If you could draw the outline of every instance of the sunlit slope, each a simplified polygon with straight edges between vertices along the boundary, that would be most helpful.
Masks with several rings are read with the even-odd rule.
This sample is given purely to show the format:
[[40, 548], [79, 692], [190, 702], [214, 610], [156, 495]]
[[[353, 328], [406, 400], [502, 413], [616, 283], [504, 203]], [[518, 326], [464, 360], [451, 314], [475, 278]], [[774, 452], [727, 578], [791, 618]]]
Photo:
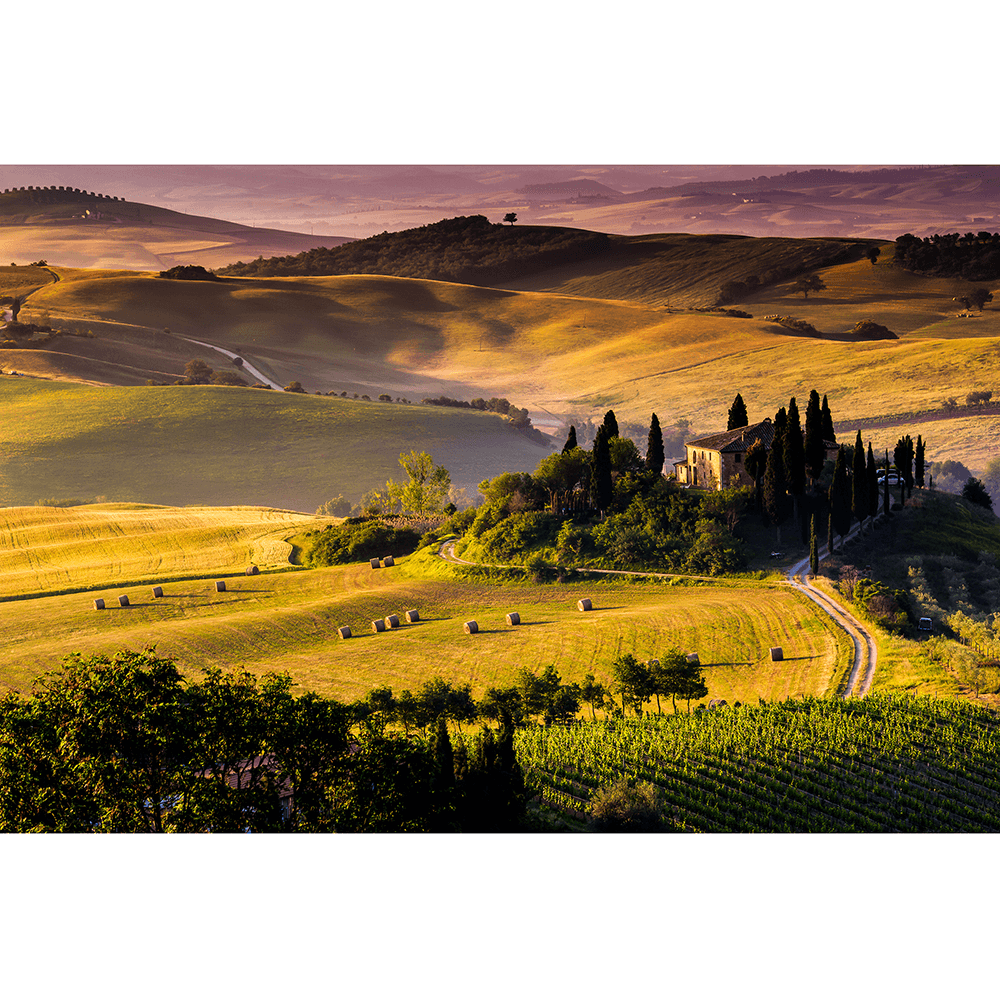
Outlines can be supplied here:
[[612, 237], [610, 251], [591, 261], [576, 262], [508, 283], [504, 287], [591, 297], [625, 299], [675, 307], [711, 307], [717, 303], [721, 286], [727, 282], [746, 279], [750, 275], [762, 276], [778, 267], [801, 273], [860, 256], [867, 244], [860, 241], [833, 239], [752, 238], [730, 235], [698, 235], [675, 233], [648, 236]]
[[[27, 690], [37, 674], [57, 667], [66, 652], [103, 653], [155, 643], [159, 654], [174, 657], [185, 671], [241, 665], [254, 671], [287, 670], [303, 688], [350, 701], [381, 685], [414, 691], [433, 676], [471, 685], [477, 699], [491, 686], [511, 685], [522, 667], [537, 671], [553, 663], [566, 681], [582, 682], [587, 672], [610, 684], [612, 660], [626, 649], [646, 659], [677, 643], [699, 651], [712, 696], [742, 701], [834, 692], [848, 660], [840, 634], [807, 601], [788, 589], [738, 584], [720, 588], [654, 587], [614, 584], [500, 586], [408, 574], [404, 558], [395, 569], [373, 571], [367, 563], [326, 569], [228, 579], [226, 592], [216, 593], [212, 577], [173, 581], [162, 575], [164, 598], [154, 599], [148, 586], [111, 586], [80, 593], [0, 603], [0, 625], [6, 640], [0, 653], [0, 686]], [[376, 635], [372, 620], [418, 608], [421, 621]], [[767, 653], [771, 644], [783, 645], [788, 658], [777, 671]], [[575, 606], [581, 596], [591, 596], [596, 610], [584, 616]], [[508, 626], [504, 618], [511, 609], [521, 612], [522, 626]], [[462, 624], [473, 617], [482, 631], [466, 636]], [[355, 637], [344, 642], [336, 633], [342, 625], [350, 625]], [[108, 608], [95, 612], [92, 599], [103, 596]], [[129, 595], [130, 607], [118, 607], [120, 593]]]
[[170, 576], [189, 576], [207, 572], [240, 573], [253, 563], [263, 569], [288, 566], [291, 547], [284, 538], [319, 523], [313, 516], [265, 508], [175, 508], [141, 505], [106, 504], [67, 508], [21, 507], [0, 508], [0, 598], [74, 590], [104, 585], [131, 583]]
[[[176, 282], [138, 275], [91, 276], [79, 271], [35, 293], [30, 303], [83, 323], [100, 321], [98, 345], [121, 325], [123, 357], [140, 344], [171, 342], [175, 357], [206, 355], [175, 337], [187, 336], [238, 351], [282, 384], [296, 378], [309, 390], [399, 395], [504, 396], [534, 414], [601, 416], [609, 406], [624, 419], [647, 421], [654, 410], [662, 420], [689, 419], [698, 430], [718, 428], [738, 390], [756, 420], [814, 388], [829, 396], [835, 419], [847, 419], [936, 407], [949, 395], [963, 400], [967, 392], [1000, 382], [1000, 309], [962, 318], [954, 297], [973, 286], [959, 279], [926, 279], [897, 270], [881, 259], [874, 267], [866, 260], [818, 270], [828, 289], [805, 298], [786, 282], [734, 306], [754, 314], [751, 319], [616, 300], [532, 292], [514, 292], [423, 280], [365, 276]], [[862, 318], [882, 323], [901, 339], [857, 344], [843, 339]], [[821, 332], [819, 338], [797, 336], [762, 318], [771, 313], [807, 320]], [[6, 366], [31, 363], [23, 350]]]
[[293, 393], [210, 386], [160, 387], [96, 387], [9, 377], [0, 379], [0, 397], [6, 417], [0, 425], [0, 504], [21, 506], [45, 498], [89, 500], [100, 495], [108, 500], [169, 504], [256, 505], [310, 511], [339, 493], [354, 502], [367, 490], [404, 475], [397, 460], [401, 451], [426, 450], [451, 472], [453, 483], [474, 495], [478, 483], [509, 468], [534, 468], [549, 449], [532, 443], [498, 416], [438, 407], [353, 401]]

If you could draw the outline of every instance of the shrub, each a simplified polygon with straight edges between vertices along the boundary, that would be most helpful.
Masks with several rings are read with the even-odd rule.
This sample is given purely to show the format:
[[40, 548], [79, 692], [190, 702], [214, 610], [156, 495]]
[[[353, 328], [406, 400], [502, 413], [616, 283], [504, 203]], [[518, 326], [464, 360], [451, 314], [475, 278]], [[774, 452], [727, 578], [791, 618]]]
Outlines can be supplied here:
[[666, 829], [670, 826], [665, 818], [661, 795], [656, 786], [648, 782], [636, 784], [622, 778], [609, 787], [600, 790], [591, 798], [589, 828], [596, 832], [658, 832]]
[[380, 519], [348, 518], [342, 524], [330, 527], [314, 536], [305, 557], [306, 564], [313, 567], [333, 565], [366, 560], [388, 554], [405, 555], [415, 550], [420, 540], [420, 533], [412, 528], [391, 526]]

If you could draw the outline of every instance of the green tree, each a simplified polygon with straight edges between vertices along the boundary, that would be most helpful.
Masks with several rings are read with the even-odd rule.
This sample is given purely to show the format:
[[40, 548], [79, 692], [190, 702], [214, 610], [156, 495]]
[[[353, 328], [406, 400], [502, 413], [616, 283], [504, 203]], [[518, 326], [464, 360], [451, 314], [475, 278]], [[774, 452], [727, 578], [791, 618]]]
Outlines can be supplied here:
[[826, 285], [818, 275], [814, 274], [809, 274], [798, 279], [790, 288], [790, 294], [803, 293], [806, 300], [810, 291], [817, 292], [826, 289]]
[[763, 478], [763, 506], [770, 523], [776, 527], [778, 541], [780, 545], [780, 526], [787, 520], [791, 510], [791, 505], [787, 490], [782, 453], [782, 439], [776, 435], [768, 453], [767, 462]]
[[645, 460], [646, 469], [658, 476], [662, 474], [665, 459], [663, 435], [658, 418], [654, 411], [651, 416]]
[[821, 410], [821, 429], [823, 440], [832, 443], [837, 443], [831, 411], [825, 394], [822, 399]]
[[603, 426], [606, 432], [607, 437], [609, 441], [613, 438], [619, 436], [619, 426], [614, 411], [609, 409], [604, 416], [603, 421]]
[[992, 509], [993, 505], [992, 499], [979, 478], [970, 477], [962, 487], [961, 496], [965, 499], [975, 504], [983, 507], [987, 509]]
[[201, 359], [194, 359], [185, 364], [184, 374], [186, 381], [190, 384], [210, 384], [214, 373], [210, 366]]
[[735, 398], [728, 412], [727, 430], [731, 430], [748, 426], [749, 422], [747, 410], [741, 394], [738, 393]]
[[574, 425], [570, 425], [569, 432], [566, 441], [562, 449], [562, 453], [566, 453], [578, 447], [576, 430]]
[[623, 715], [628, 705], [632, 707], [636, 715], [641, 715], [643, 705], [651, 693], [651, 678], [648, 667], [637, 660], [633, 654], [623, 654], [615, 659], [611, 665], [612, 673], [622, 700]]
[[865, 453], [860, 430], [858, 429], [852, 458], [851, 497], [851, 508], [854, 516], [862, 526], [870, 512], [869, 500], [870, 492]]
[[503, 221], [510, 224], [512, 226], [517, 220], [517, 214], [514, 212], [509, 212], [504, 216]]
[[792, 495], [797, 515], [799, 498], [804, 493], [806, 476], [804, 442], [796, 400], [792, 396], [787, 413], [787, 420], [783, 438], [783, 450], [782, 457], [789, 491]]
[[877, 246], [872, 246], [867, 250], [866, 255], [872, 265], [876, 265], [878, 257], [880, 256], [881, 248]]
[[680, 679], [686, 666], [686, 658], [684, 654], [672, 649], [660, 654], [658, 658], [649, 664], [650, 680], [650, 691], [656, 697], [657, 705], [657, 713], [661, 714], [660, 697], [671, 697], [674, 713], [676, 713], [676, 698], [683, 689], [683, 685]]
[[762, 501], [761, 490], [763, 477], [765, 473], [768, 459], [768, 451], [761, 438], [756, 438], [748, 450], [744, 459], [744, 468], [753, 481], [757, 508], [761, 508]]
[[596, 709], [604, 709], [607, 695], [607, 691], [604, 685], [596, 681], [595, 676], [588, 673], [585, 677], [584, 682], [580, 689], [580, 695], [583, 702], [591, 707], [592, 719], [596, 722]]
[[886, 448], [885, 455], [885, 466], [886, 474], [883, 483], [883, 511], [888, 517], [891, 508], [888, 475], [889, 466], [888, 451]]
[[978, 287], [971, 290], [968, 294], [967, 299], [970, 306], [975, 308], [981, 313], [985, 305], [993, 300], [993, 294], [986, 288]]
[[914, 481], [917, 487], [923, 488], [925, 480], [925, 443], [922, 439], [921, 435], [918, 435], [914, 455]]
[[848, 470], [845, 447], [841, 444], [835, 464], [833, 478], [829, 492], [829, 500], [831, 516], [833, 527], [842, 539], [849, 532], [852, 519], [851, 503], [852, 499], [851, 478]]
[[821, 476], [825, 458], [823, 423], [819, 396], [817, 390], [811, 390], [806, 412], [804, 438], [804, 451], [806, 470], [814, 485], [817, 479]]
[[444, 467], [435, 465], [431, 456], [425, 452], [400, 453], [399, 463], [410, 479], [405, 485], [396, 485], [393, 491], [405, 513], [420, 514], [441, 512], [447, 499], [451, 486], [450, 474]]
[[613, 495], [613, 486], [608, 432], [606, 424], [598, 428], [592, 453], [592, 499], [596, 507], [603, 513], [609, 508]]
[[[913, 463], [914, 453], [914, 444], [909, 434], [899, 438], [894, 448], [894, 461], [909, 495], [911, 495], [914, 481]], [[901, 499], [903, 498], [903, 486], [900, 487]]]

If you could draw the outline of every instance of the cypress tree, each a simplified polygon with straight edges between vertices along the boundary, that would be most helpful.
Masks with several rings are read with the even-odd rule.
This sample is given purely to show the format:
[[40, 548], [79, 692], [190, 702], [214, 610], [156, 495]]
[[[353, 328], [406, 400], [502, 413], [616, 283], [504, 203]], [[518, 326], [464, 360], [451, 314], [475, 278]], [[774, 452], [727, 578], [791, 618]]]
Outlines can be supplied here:
[[789, 501], [784, 473], [784, 465], [781, 452], [781, 441], [776, 436], [769, 452], [763, 479], [763, 497], [764, 509], [771, 523], [778, 527], [778, 537], [780, 545], [780, 525], [787, 519], [789, 512]]
[[914, 448], [911, 436], [906, 434], [898, 440], [894, 449], [894, 459], [902, 482], [900, 495], [901, 503], [904, 498], [903, 485], [911, 495], [914, 480], [913, 467]]
[[787, 422], [784, 434], [783, 457], [789, 491], [795, 496], [801, 495], [804, 491], [806, 475], [804, 442], [798, 409], [794, 396], [790, 401], [787, 414]]
[[834, 535], [833, 514], [831, 509], [827, 519], [827, 551], [829, 555], [832, 555], [834, 548]]
[[603, 425], [607, 433], [607, 438], [610, 442], [611, 438], [619, 436], [619, 428], [614, 411], [609, 409], [605, 415], [603, 421]]
[[592, 454], [592, 479], [593, 499], [599, 510], [603, 513], [609, 507], [613, 494], [613, 486], [611, 474], [611, 465], [609, 445], [609, 435], [605, 424], [598, 428]]
[[564, 454], [570, 451], [574, 448], [578, 447], [577, 437], [575, 427], [575, 425], [571, 425], [567, 439], [563, 447], [562, 452]]
[[824, 395], [822, 400], [821, 409], [821, 432], [825, 441], [836, 443], [836, 438], [831, 414], [826, 395]]
[[869, 441], [867, 453], [866, 473], [869, 495], [869, 513], [873, 521], [878, 511], [879, 494], [877, 472], [871, 444]]
[[915, 448], [915, 462], [914, 479], [917, 486], [922, 489], [924, 486], [925, 462], [925, 444], [919, 434], [918, 436]]
[[846, 454], [844, 446], [840, 446], [835, 465], [833, 479], [829, 493], [830, 508], [833, 528], [843, 539], [850, 529], [852, 517], [851, 502], [851, 478], [847, 466]]
[[733, 403], [728, 412], [728, 417], [727, 430], [731, 430], [748, 426], [749, 423], [747, 410], [741, 394], [737, 393]]
[[754, 481], [756, 508], [761, 509], [761, 491], [762, 479], [766, 468], [768, 452], [763, 443], [762, 439], [758, 437], [749, 448], [744, 459], [744, 467], [747, 473]]
[[662, 431], [655, 411], [651, 416], [645, 463], [649, 471], [658, 475], [662, 473], [665, 457]]
[[856, 439], [852, 464], [851, 491], [851, 508], [854, 516], [862, 525], [869, 513], [869, 488], [864, 448], [861, 435], [858, 428]]
[[813, 483], [821, 476], [825, 458], [822, 419], [819, 396], [816, 390], [811, 390], [805, 420], [804, 447], [806, 470]]
[[818, 575], [819, 568], [818, 545], [816, 526], [816, 516], [814, 512], [811, 518], [810, 537], [810, 573], [814, 576]]
[[788, 473], [784, 463], [784, 444], [788, 421], [786, 408], [783, 405], [775, 415], [772, 424], [774, 438], [773, 436], [772, 448], [777, 447], [777, 454], [782, 466], [782, 475], [784, 483], [784, 488], [787, 488]]

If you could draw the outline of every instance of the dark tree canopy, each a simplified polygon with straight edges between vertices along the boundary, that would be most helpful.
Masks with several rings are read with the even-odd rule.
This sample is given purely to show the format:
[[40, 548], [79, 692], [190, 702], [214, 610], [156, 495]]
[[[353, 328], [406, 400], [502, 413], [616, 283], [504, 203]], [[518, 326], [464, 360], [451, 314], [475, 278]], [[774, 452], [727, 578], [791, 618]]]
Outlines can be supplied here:
[[613, 488], [609, 442], [609, 437], [605, 424], [598, 428], [592, 452], [592, 481], [593, 499], [598, 509], [604, 511], [608, 509], [613, 496]]
[[607, 433], [608, 440], [619, 435], [619, 426], [614, 411], [609, 409], [604, 416], [603, 421], [603, 425]]
[[993, 501], [982, 482], [978, 478], [970, 477], [962, 487], [961, 496], [965, 499], [973, 503], [988, 509], [992, 509], [993, 505]]
[[841, 537], [845, 536], [850, 529], [852, 520], [852, 501], [851, 478], [848, 468], [845, 448], [842, 444], [838, 450], [833, 477], [829, 493], [829, 502], [833, 528]]
[[731, 430], [748, 426], [749, 422], [747, 410], [741, 395], [738, 392], [729, 410], [728, 415], [727, 430]]
[[827, 286], [817, 274], [810, 274], [800, 278], [790, 287], [790, 293], [794, 294], [802, 291], [806, 300], [810, 291], [818, 291], [825, 290]]
[[658, 475], [662, 473], [665, 459], [663, 436], [658, 418], [654, 411], [651, 417], [645, 461], [646, 468], [651, 472]]
[[822, 400], [821, 411], [821, 429], [824, 440], [833, 443], [837, 443], [832, 416], [826, 395], [824, 395]]
[[823, 421], [819, 396], [817, 390], [812, 390], [807, 404], [804, 439], [804, 446], [806, 470], [810, 478], [815, 482], [821, 475], [825, 459], [825, 453], [823, 431]]
[[870, 493], [865, 452], [860, 431], [858, 428], [852, 461], [852, 485], [851, 506], [853, 515], [859, 522], [863, 522], [868, 516], [870, 512]]
[[566, 441], [562, 449], [563, 453], [570, 451], [578, 446], [576, 431], [575, 426], [571, 424]]
[[781, 525], [790, 515], [790, 500], [787, 493], [787, 482], [785, 478], [781, 439], [776, 435], [768, 456], [763, 479], [763, 503], [765, 512], [773, 525]]
[[792, 396], [788, 408], [786, 428], [784, 433], [783, 456], [789, 491], [795, 495], [800, 495], [804, 492], [806, 475], [804, 441], [796, 399]]

